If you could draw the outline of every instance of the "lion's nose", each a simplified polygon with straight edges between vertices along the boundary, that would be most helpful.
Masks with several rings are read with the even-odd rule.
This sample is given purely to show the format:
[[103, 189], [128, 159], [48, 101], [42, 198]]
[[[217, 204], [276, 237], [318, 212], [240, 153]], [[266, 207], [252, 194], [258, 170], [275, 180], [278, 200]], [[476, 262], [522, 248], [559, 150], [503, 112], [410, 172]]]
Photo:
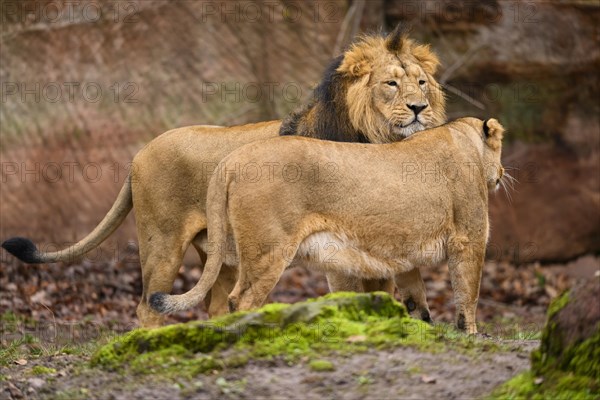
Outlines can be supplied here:
[[427, 104], [407, 104], [407, 107], [413, 111], [416, 117], [422, 110], [424, 110], [427, 106]]

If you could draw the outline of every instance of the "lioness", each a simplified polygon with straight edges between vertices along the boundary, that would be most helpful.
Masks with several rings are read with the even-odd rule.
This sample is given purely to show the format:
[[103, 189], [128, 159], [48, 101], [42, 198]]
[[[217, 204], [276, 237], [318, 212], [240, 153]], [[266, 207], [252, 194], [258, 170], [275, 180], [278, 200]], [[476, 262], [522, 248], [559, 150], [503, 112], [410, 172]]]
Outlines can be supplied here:
[[[442, 90], [434, 78], [439, 62], [428, 46], [416, 44], [397, 28], [386, 37], [368, 36], [361, 38], [331, 64], [315, 91], [314, 99], [307, 106], [284, 121], [273, 121], [230, 127], [190, 126], [169, 131], [152, 140], [133, 159], [132, 170], [110, 211], [95, 229], [77, 244], [57, 252], [41, 253], [29, 239], [15, 238], [3, 242], [2, 247], [27, 263], [43, 263], [72, 260], [82, 256], [102, 243], [122, 222], [133, 207], [135, 213], [143, 280], [143, 291], [137, 314], [142, 327], [160, 326], [164, 319], [147, 305], [149, 293], [170, 291], [187, 248], [192, 243], [204, 261], [205, 253], [201, 245], [206, 237], [205, 199], [211, 173], [222, 158], [244, 144], [281, 135], [299, 135], [339, 141], [356, 141], [378, 143], [397, 141], [420, 130], [440, 125], [445, 122], [445, 102]], [[429, 318], [423, 283], [417, 269], [408, 273], [399, 289], [416, 317]], [[236, 269], [225, 266], [213, 288], [208, 313], [216, 315], [227, 311], [227, 298], [237, 278]], [[390, 289], [389, 282], [369, 281], [362, 282], [333, 274], [327, 276], [332, 290]]]
[[[504, 173], [500, 157], [504, 128], [494, 119], [484, 121], [474, 118], [462, 118], [440, 127], [418, 133], [401, 142], [381, 145], [337, 143], [298, 137], [280, 138], [247, 145], [233, 152], [222, 160], [209, 185], [207, 204], [208, 240], [212, 247], [201, 279], [192, 290], [182, 295], [151, 294], [150, 305], [163, 314], [188, 308], [200, 302], [215, 282], [222, 264], [239, 264], [239, 278], [229, 298], [230, 310], [246, 310], [261, 306], [287, 266], [298, 265], [369, 279], [394, 278], [400, 285], [404, 274], [420, 266], [440, 263], [447, 259], [455, 295], [458, 327], [476, 334], [475, 314], [488, 234], [488, 191], [497, 188]], [[241, 173], [247, 165], [275, 165], [295, 165], [293, 173], [268, 173], [253, 168], [253, 175]], [[335, 165], [337, 174], [326, 179], [309, 172], [322, 165]], [[239, 261], [227, 256], [227, 239], [235, 241], [233, 255], [239, 255]], [[325, 254], [314, 249], [334, 248]]]

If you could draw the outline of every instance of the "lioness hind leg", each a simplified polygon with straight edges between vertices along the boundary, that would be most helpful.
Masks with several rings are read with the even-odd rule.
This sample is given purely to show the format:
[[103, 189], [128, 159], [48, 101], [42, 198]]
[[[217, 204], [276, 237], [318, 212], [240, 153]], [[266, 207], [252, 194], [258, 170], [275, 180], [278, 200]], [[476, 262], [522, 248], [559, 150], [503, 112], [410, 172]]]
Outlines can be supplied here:
[[399, 293], [400, 299], [405, 305], [409, 313], [413, 318], [417, 318], [427, 322], [432, 322], [426, 298], [426, 291], [424, 283], [418, 268], [414, 268], [413, 270], [395, 275], [395, 280]]
[[262, 256], [257, 262], [244, 262], [244, 259], [240, 263], [240, 271], [237, 283], [234, 288], [229, 297], [229, 302], [231, 311], [242, 311], [257, 308], [263, 305], [267, 299], [269, 294], [278, 282], [283, 272], [289, 263], [282, 258], [273, 260], [270, 254]]
[[[229, 309], [228, 304], [228, 296], [234, 287], [237, 280], [237, 268], [231, 267], [224, 264], [221, 268], [217, 280], [211, 289], [207, 294], [204, 301], [210, 318], [228, 313]], [[205, 238], [206, 234], [205, 232], [197, 235], [192, 242], [192, 244], [200, 256], [201, 264], [203, 266], [205, 265], [207, 257], [206, 253], [202, 249], [202, 234]]]
[[222, 315], [229, 312], [228, 296], [233, 289], [237, 281], [238, 275], [237, 269], [226, 265], [222, 265], [219, 275], [210, 292], [210, 303], [208, 303], [208, 313], [210, 317]]
[[[229, 313], [228, 299], [227, 299], [233, 288], [237, 279], [238, 269], [225, 264], [222, 264], [217, 280], [204, 299], [204, 303], [208, 312], [209, 317], [213, 317]], [[208, 241], [206, 229], [195, 236], [192, 244], [200, 257], [200, 264], [203, 269], [206, 262], [207, 256], [203, 249], [203, 243]]]

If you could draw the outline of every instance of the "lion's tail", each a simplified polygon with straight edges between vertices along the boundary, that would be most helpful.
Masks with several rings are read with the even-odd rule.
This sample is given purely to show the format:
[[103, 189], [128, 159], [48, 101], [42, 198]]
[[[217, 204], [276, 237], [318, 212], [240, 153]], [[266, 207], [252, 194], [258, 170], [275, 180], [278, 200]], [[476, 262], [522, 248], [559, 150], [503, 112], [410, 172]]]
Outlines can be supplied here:
[[159, 292], [153, 293], [150, 297], [149, 304], [153, 309], [162, 314], [168, 314], [188, 309], [197, 305], [203, 300], [218, 278], [223, 261], [227, 237], [228, 220], [227, 215], [228, 190], [231, 174], [226, 174], [222, 179], [218, 169], [213, 176], [209, 185], [207, 203], [207, 219], [208, 242], [210, 249], [204, 270], [198, 283], [189, 291], [180, 295], [171, 295]]
[[33, 264], [46, 263], [61, 261], [71, 261], [80, 257], [95, 248], [114, 232], [117, 227], [121, 225], [125, 218], [133, 207], [131, 184], [131, 178], [128, 176], [115, 202], [112, 207], [101, 222], [97, 225], [95, 229], [83, 239], [77, 243], [65, 249], [53, 252], [40, 252], [32, 241], [26, 238], [18, 237], [10, 238], [2, 243], [2, 247], [19, 259], [27, 263]]

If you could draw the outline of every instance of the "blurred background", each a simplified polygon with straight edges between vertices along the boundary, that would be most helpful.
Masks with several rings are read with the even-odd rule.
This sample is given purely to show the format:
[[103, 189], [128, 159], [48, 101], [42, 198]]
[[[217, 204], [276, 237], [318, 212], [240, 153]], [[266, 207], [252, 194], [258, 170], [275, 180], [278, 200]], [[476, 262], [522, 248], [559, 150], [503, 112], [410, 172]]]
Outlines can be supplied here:
[[[496, 117], [508, 128], [503, 162], [518, 181], [511, 193], [499, 192], [491, 197], [491, 238], [481, 294], [480, 321], [542, 321], [548, 300], [577, 281], [598, 274], [600, 243], [600, 1], [417, 1], [413, 0], [243, 1], [30, 1], [0, 0], [1, 14], [0, 47], [0, 155], [2, 168], [0, 198], [0, 241], [16, 235], [32, 238], [44, 250], [61, 248], [80, 239], [96, 225], [111, 206], [127, 174], [130, 160], [144, 144], [168, 129], [193, 124], [230, 125], [281, 118], [307, 100], [326, 65], [359, 33], [389, 31], [398, 23], [411, 25], [411, 37], [430, 44], [443, 62], [437, 78], [446, 88], [449, 119], [461, 116]], [[53, 317], [76, 321], [86, 318], [107, 323], [134, 321], [134, 310], [142, 291], [134, 222], [131, 214], [125, 224], [97, 251], [75, 265], [24, 266], [2, 250], [0, 276], [0, 311], [26, 314], [38, 319]], [[278, 301], [293, 301], [326, 293], [327, 287], [322, 275], [303, 270], [288, 271], [271, 297]], [[425, 275], [432, 315], [439, 320], [452, 320], [452, 298], [446, 266], [429, 269]], [[198, 262], [190, 255], [182, 268], [174, 290], [183, 291], [199, 278]], [[204, 316], [202, 309], [176, 316], [177, 321]]]

